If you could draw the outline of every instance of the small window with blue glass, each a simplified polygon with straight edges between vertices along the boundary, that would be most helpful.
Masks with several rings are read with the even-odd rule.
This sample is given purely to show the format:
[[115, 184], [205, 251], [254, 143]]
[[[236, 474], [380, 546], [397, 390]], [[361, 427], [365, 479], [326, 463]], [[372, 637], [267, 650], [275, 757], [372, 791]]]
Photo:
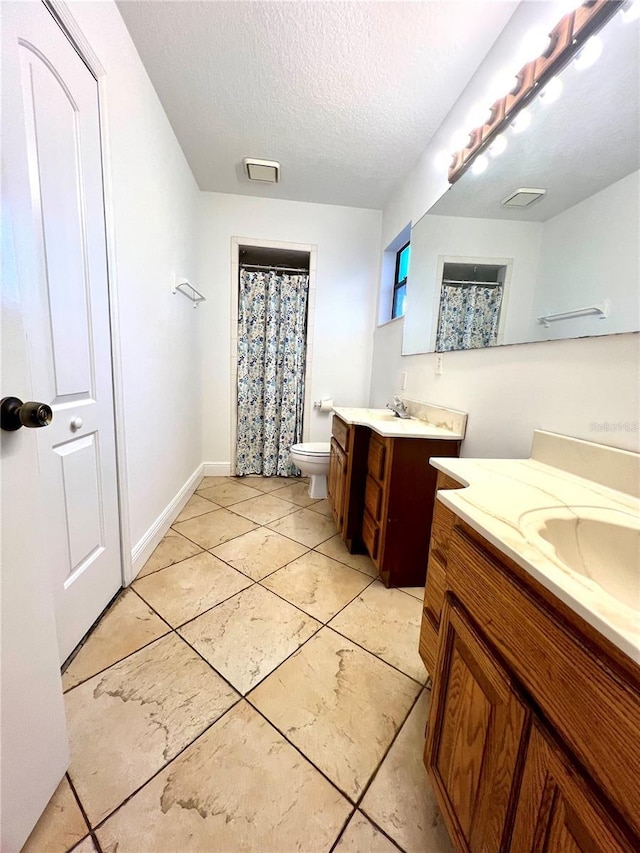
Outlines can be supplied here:
[[391, 319], [404, 316], [405, 312], [405, 307], [407, 284], [407, 280], [410, 257], [410, 243], [406, 243], [396, 254], [396, 264], [394, 282], [392, 309]]

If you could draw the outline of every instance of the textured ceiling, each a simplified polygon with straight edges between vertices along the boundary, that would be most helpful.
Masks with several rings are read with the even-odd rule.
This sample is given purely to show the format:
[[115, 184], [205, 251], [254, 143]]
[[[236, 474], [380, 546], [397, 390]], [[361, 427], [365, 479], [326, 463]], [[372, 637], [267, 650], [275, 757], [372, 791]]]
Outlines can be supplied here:
[[[516, 8], [517, 2], [291, 2], [190, 2], [121, 0], [118, 6], [195, 176], [202, 190], [379, 208], [415, 164], [429, 141]], [[247, 181], [242, 172], [242, 159], [246, 156], [279, 160], [282, 165], [281, 183], [267, 187]]]
[[[507, 130], [508, 147], [500, 157], [489, 161], [488, 171], [478, 175], [469, 171], [429, 210], [430, 214], [527, 221], [545, 221], [626, 176], [640, 167], [640, 21], [627, 23], [617, 14], [600, 33], [604, 52], [593, 66], [580, 72], [572, 62], [559, 74], [564, 86], [559, 100], [547, 106], [538, 98], [531, 105], [532, 124], [519, 135]], [[499, 202], [519, 187], [547, 188], [547, 195], [527, 208], [507, 210]]]

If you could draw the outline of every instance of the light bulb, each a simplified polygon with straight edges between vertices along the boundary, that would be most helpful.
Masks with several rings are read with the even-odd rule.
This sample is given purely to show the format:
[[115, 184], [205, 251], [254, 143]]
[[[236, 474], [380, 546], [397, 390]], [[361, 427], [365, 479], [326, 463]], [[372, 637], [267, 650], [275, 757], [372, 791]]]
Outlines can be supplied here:
[[544, 105], [549, 105], [557, 101], [561, 94], [563, 89], [563, 85], [562, 80], [558, 77], [553, 77], [543, 88], [540, 93], [540, 99]]
[[466, 122], [469, 127], [474, 129], [482, 126], [487, 123], [490, 118], [491, 112], [490, 107], [488, 107], [483, 103], [476, 103], [467, 116]]
[[531, 112], [527, 109], [523, 109], [518, 114], [511, 125], [515, 133], [520, 133], [527, 129], [531, 123]]
[[466, 148], [469, 142], [469, 137], [470, 135], [468, 130], [458, 129], [453, 135], [451, 139], [451, 145], [453, 151], [457, 151]]
[[516, 87], [516, 74], [510, 71], [505, 69], [495, 76], [491, 83], [487, 101], [492, 105], [499, 99], [506, 95]]
[[629, 0], [622, 6], [622, 17], [625, 23], [629, 23], [640, 18], [640, 0]]
[[518, 68], [537, 58], [547, 50], [549, 43], [549, 34], [541, 27], [534, 27], [527, 32], [516, 56], [516, 61]]
[[442, 150], [436, 154], [434, 159], [434, 163], [439, 172], [440, 171], [443, 172], [448, 170], [451, 164], [453, 157], [452, 153]]
[[597, 61], [601, 54], [603, 49], [603, 43], [599, 37], [593, 36], [586, 42], [575, 58], [574, 63], [577, 70], [585, 70], [593, 65]]
[[504, 134], [500, 134], [491, 144], [489, 148], [489, 152], [493, 157], [497, 157], [504, 152], [507, 146], [507, 140]]
[[480, 154], [475, 160], [471, 168], [472, 172], [475, 174], [480, 174], [486, 171], [487, 167], [488, 169], [489, 162], [486, 156]]

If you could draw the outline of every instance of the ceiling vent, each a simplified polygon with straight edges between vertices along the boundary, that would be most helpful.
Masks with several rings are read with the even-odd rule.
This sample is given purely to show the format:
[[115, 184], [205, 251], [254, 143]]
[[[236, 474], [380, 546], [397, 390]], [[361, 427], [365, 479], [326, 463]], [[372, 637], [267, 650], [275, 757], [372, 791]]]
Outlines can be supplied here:
[[279, 162], [250, 158], [244, 158], [243, 162], [245, 167], [246, 173], [249, 180], [265, 183], [278, 183], [280, 174], [280, 166]]
[[518, 188], [501, 202], [502, 206], [516, 208], [527, 207], [541, 198], [546, 194], [546, 189], [532, 188]]

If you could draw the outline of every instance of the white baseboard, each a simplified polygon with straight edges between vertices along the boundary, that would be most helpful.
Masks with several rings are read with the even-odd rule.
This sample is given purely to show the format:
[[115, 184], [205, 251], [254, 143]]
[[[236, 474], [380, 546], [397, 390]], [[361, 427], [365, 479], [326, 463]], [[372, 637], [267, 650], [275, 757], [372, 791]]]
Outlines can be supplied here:
[[125, 578], [125, 585], [129, 584], [137, 575], [167, 532], [175, 519], [193, 494], [205, 472], [206, 464], [201, 463], [158, 517], [132, 549], [131, 570], [131, 578]]
[[231, 476], [231, 466], [229, 462], [203, 462], [203, 476]]

